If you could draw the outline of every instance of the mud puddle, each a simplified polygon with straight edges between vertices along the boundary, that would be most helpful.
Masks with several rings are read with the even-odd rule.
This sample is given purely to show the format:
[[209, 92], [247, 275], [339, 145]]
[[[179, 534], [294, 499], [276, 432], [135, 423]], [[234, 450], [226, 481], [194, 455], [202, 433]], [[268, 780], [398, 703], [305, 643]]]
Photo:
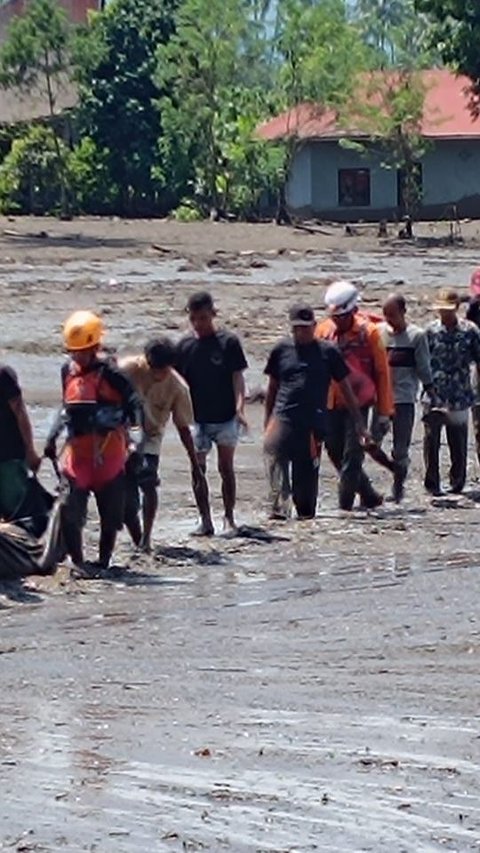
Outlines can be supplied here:
[[[188, 563], [171, 578], [165, 565], [155, 591], [142, 581], [128, 586], [111, 581], [77, 584], [51, 597], [42, 608], [17, 608], [3, 618], [2, 644], [11, 650], [1, 657], [6, 696], [1, 708], [0, 771], [8, 807], [0, 821], [3, 846], [21, 850], [301, 850], [476, 850], [480, 842], [480, 764], [477, 677], [479, 642], [477, 607], [470, 594], [478, 569], [471, 567], [473, 554], [454, 555], [455, 571], [430, 574], [417, 565], [394, 586], [374, 582], [375, 566], [351, 565], [348, 586], [343, 585], [345, 572], [336, 555], [320, 554], [322, 572], [307, 549], [297, 552], [297, 565], [282, 568], [256, 555], [261, 577], [244, 582], [249, 560], [237, 568], [234, 556], [223, 566], [195, 565], [195, 553], [183, 554]], [[377, 571], [390, 572], [392, 556]], [[470, 635], [464, 634], [470, 616]]]
[[[336, 479], [327, 459], [322, 460], [321, 502], [315, 523], [269, 524], [261, 447], [262, 408], [250, 405], [251, 439], [238, 447], [238, 517], [242, 536], [199, 543], [188, 536], [196, 521], [187, 460], [173, 429], [168, 430], [162, 454], [160, 505], [153, 558], [134, 554], [123, 532], [111, 572], [90, 582], [71, 582], [64, 566], [53, 579], [35, 579], [23, 589], [2, 589], [0, 658], [4, 695], [0, 710], [0, 773], [5, 800], [0, 820], [0, 849], [24, 851], [277, 851], [471, 851], [480, 849], [478, 663], [480, 652], [478, 470], [471, 447], [468, 491], [460, 498], [430, 502], [422, 490], [421, 425], [417, 425], [405, 505], [346, 516], [336, 510]], [[210, 286], [221, 308], [221, 319], [242, 335], [251, 365], [248, 383], [259, 383], [267, 351], [284, 330], [287, 307], [300, 296], [321, 307], [325, 277], [341, 274], [366, 281], [365, 300], [374, 307], [398, 281], [410, 300], [412, 319], [426, 321], [434, 288], [467, 280], [477, 256], [468, 251], [404, 255], [334, 252], [256, 258], [248, 254], [214, 263], [135, 259], [61, 264], [5, 265], [0, 272], [3, 358], [17, 368], [30, 403], [40, 445], [58, 402], [61, 323], [71, 309], [93, 306], [103, 311], [112, 345], [136, 352], [150, 334], [166, 330], [178, 337], [187, 327], [184, 309], [187, 294], [197, 286]], [[215, 524], [221, 530], [222, 508], [216, 462], [212, 459], [209, 472]], [[88, 556], [95, 557], [99, 525], [92, 505], [86, 535]], [[375, 485], [386, 495], [392, 484], [383, 472], [367, 463]], [[47, 485], [55, 484], [47, 465], [40, 475]]]

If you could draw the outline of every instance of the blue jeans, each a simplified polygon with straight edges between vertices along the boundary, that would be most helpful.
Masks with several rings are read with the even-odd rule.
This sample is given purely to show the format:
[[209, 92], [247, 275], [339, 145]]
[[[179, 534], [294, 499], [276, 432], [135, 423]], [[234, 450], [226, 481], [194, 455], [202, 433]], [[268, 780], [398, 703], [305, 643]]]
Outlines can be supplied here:
[[214, 443], [218, 446], [230, 447], [234, 448], [238, 444], [239, 436], [239, 423], [237, 417], [235, 417], [229, 421], [222, 423], [195, 423], [193, 430], [193, 436], [195, 448], [198, 453], [209, 453]]

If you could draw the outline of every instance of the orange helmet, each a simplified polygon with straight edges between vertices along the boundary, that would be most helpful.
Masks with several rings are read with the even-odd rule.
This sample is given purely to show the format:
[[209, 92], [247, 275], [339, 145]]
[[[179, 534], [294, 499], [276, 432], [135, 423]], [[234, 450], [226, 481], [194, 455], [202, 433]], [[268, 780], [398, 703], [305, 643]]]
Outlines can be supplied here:
[[88, 311], [75, 311], [67, 320], [64, 326], [63, 331], [64, 340], [66, 349], [70, 351], [78, 351], [85, 350], [100, 344], [104, 331], [102, 320], [95, 313]]

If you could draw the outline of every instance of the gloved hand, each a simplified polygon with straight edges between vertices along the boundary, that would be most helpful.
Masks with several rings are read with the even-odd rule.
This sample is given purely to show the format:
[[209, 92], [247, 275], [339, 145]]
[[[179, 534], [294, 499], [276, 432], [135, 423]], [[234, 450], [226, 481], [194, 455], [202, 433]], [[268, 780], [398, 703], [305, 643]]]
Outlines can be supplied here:
[[55, 440], [51, 440], [46, 443], [43, 453], [44, 457], [49, 459], [53, 461], [56, 460], [57, 456], [56, 444]]
[[136, 447], [132, 450], [130, 445], [130, 450], [126, 464], [126, 471], [128, 475], [138, 480], [141, 476], [144, 466], [144, 454], [138, 451]]
[[377, 415], [374, 421], [372, 429], [372, 435], [373, 439], [376, 443], [381, 444], [381, 443], [389, 431], [390, 427], [391, 419], [389, 416], [381, 415]]

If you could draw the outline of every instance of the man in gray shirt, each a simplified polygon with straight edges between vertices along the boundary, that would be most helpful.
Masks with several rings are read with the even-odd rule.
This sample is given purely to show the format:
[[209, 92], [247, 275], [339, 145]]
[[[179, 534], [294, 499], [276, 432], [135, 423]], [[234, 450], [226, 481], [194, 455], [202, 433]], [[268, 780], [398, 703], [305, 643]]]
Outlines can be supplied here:
[[409, 453], [415, 417], [415, 406], [420, 382], [429, 394], [433, 394], [433, 385], [429, 349], [426, 334], [417, 326], [406, 322], [406, 302], [403, 296], [394, 294], [388, 297], [383, 306], [383, 312], [386, 322], [382, 327], [382, 338], [387, 351], [392, 379], [395, 407], [395, 413], [393, 419], [393, 456], [398, 465], [398, 473], [395, 484], [395, 496], [399, 501], [403, 495], [403, 487], [409, 465]]

